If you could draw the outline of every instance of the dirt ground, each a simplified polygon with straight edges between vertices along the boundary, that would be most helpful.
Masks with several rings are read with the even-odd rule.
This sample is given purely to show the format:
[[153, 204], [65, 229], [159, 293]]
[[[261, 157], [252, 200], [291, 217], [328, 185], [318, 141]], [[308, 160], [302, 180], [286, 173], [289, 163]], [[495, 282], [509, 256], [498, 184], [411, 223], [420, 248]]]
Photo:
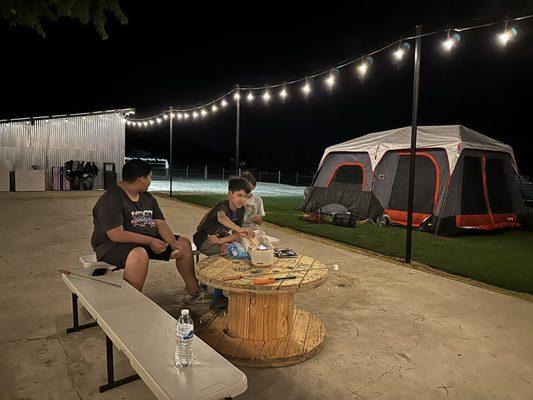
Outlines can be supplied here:
[[[267, 228], [267, 234], [281, 238], [281, 245], [291, 247], [301, 254], [316, 257], [331, 268], [328, 282], [321, 287], [295, 296], [297, 305], [319, 316], [328, 328], [324, 348], [313, 358], [295, 366], [266, 369], [241, 368], [248, 377], [248, 390], [240, 399], [489, 399], [533, 399], [533, 303], [525, 300], [411, 268], [281, 230]], [[70, 293], [61, 280], [57, 268], [78, 266], [78, 256], [92, 252], [89, 241], [92, 228], [91, 210], [100, 192], [44, 192], [40, 193], [0, 193], [0, 355], [0, 399], [154, 399], [153, 395], [141, 380], [101, 394], [97, 390], [106, 379], [104, 335], [98, 327], [67, 335], [64, 330], [71, 325]], [[184, 284], [171, 263], [152, 262], [144, 293], [176, 318], [183, 305]], [[161, 207], [176, 232], [190, 237], [204, 212], [201, 208], [160, 197]], [[116, 377], [132, 374], [128, 359], [115, 351]], [[206, 311], [207, 305], [191, 309], [194, 320]], [[81, 318], [89, 319], [89, 315], [82, 311]]]

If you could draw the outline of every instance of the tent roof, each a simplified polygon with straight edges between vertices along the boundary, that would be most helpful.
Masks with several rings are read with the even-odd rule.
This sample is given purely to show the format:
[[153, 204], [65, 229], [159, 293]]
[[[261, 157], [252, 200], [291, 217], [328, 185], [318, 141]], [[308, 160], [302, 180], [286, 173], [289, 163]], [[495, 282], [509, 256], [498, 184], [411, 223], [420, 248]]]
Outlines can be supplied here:
[[[508, 145], [461, 125], [444, 125], [440, 126], [417, 126], [417, 148], [421, 149], [436, 148], [444, 149], [447, 153], [450, 169], [452, 173], [463, 149], [473, 149], [504, 152], [510, 154], [514, 168], [518, 171], [512, 148]], [[326, 148], [320, 163], [319, 168], [328, 154], [332, 152], [368, 152], [373, 170], [386, 152], [390, 150], [404, 150], [410, 148], [411, 132], [411, 126], [401, 128], [372, 133], [341, 143]]]

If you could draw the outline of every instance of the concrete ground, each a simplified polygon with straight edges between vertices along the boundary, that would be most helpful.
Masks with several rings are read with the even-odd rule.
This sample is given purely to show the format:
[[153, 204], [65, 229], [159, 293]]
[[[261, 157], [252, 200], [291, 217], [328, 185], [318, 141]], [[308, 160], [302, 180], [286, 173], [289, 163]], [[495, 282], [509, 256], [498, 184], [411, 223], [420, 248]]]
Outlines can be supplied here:
[[[524, 300], [353, 252], [281, 230], [267, 229], [267, 233], [281, 238], [283, 245], [319, 259], [330, 266], [329, 281], [320, 288], [297, 295], [296, 304], [320, 316], [328, 330], [324, 348], [315, 358], [295, 366], [267, 369], [243, 369], [247, 376], [249, 388], [241, 399], [425, 399], [453, 398], [460, 399], [533, 399], [533, 303]], [[97, 387], [105, 381], [105, 336], [99, 328], [93, 328], [66, 336], [65, 329], [71, 325], [70, 293], [62, 282], [57, 268], [78, 265], [78, 256], [90, 252], [89, 240], [92, 228], [91, 209], [100, 192], [48, 192], [44, 193], [4, 193], [0, 195], [0, 399], [154, 399], [152, 394], [140, 380], [101, 395]], [[152, 262], [144, 293], [172, 315], [177, 316], [182, 306], [183, 284], [171, 263]], [[191, 236], [204, 211], [200, 208], [166, 199], [160, 199], [161, 206], [176, 232]], [[132, 372], [127, 359], [119, 352], [116, 356], [116, 377], [122, 377]], [[206, 310], [205, 306], [191, 310], [196, 320]]]

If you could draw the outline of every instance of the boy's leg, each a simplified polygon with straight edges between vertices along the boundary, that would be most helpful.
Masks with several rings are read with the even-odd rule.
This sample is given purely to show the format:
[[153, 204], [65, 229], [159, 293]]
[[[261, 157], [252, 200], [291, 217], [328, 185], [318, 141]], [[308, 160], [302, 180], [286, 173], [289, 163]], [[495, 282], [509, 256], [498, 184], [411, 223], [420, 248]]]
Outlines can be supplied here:
[[146, 250], [142, 247], [134, 247], [129, 253], [125, 262], [123, 278], [125, 280], [137, 289], [137, 290], [142, 291], [142, 290], [147, 274], [149, 262], [149, 257]]
[[198, 281], [195, 274], [194, 266], [194, 262], [190, 240], [188, 238], [180, 236], [177, 241], [178, 243], [179, 251], [176, 256], [176, 266], [179, 273], [182, 277], [185, 283], [186, 289], [190, 294], [196, 293], [199, 289]]

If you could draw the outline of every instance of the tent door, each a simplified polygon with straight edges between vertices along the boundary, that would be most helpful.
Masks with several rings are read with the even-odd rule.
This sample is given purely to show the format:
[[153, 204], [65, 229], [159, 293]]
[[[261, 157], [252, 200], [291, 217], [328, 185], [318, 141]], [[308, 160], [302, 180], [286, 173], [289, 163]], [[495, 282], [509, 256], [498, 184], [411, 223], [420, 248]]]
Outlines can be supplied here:
[[[413, 227], [419, 227], [429, 217], [432, 215], [438, 200], [439, 176], [440, 176], [438, 164], [436, 160], [431, 154], [424, 152], [416, 152], [414, 196], [413, 213]], [[384, 211], [391, 218], [391, 222], [401, 225], [407, 225], [408, 192], [409, 182], [410, 153], [401, 151], [388, 206]]]

